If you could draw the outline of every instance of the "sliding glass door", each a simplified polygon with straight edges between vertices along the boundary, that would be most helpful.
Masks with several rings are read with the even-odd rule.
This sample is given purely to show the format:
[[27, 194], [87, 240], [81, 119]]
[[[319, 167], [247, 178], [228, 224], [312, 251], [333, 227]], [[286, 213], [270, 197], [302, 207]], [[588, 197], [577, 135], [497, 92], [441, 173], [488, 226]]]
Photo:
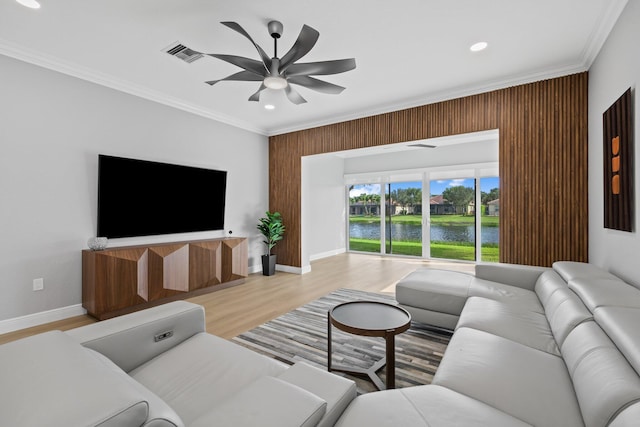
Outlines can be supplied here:
[[479, 179], [480, 183], [482, 211], [481, 212], [481, 253], [480, 260], [487, 262], [499, 262], [499, 220], [500, 210], [499, 187], [499, 177], [485, 177]]
[[353, 251], [381, 253], [381, 215], [380, 196], [381, 188], [380, 184], [357, 184], [349, 187], [349, 220], [348, 224], [349, 250]]
[[497, 172], [497, 167], [476, 168], [463, 169], [444, 169], [401, 175], [373, 177], [383, 183], [349, 185], [348, 247], [349, 251], [467, 261], [499, 262], [499, 218], [500, 212], [499, 177], [490, 175]]
[[476, 260], [476, 226], [475, 203], [475, 178], [458, 178], [454, 179], [430, 180], [430, 257], [437, 258], [472, 261]]
[[391, 254], [417, 256], [422, 257], [422, 181], [409, 181], [405, 182], [393, 182], [385, 185], [385, 253]]

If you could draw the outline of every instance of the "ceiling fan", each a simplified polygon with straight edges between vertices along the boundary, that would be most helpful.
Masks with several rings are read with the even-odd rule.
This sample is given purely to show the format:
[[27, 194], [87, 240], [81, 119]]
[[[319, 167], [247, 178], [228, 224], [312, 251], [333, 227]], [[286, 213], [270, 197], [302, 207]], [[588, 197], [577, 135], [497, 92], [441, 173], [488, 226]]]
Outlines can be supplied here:
[[267, 26], [269, 33], [274, 41], [274, 54], [272, 59], [237, 22], [220, 22], [224, 25], [246, 37], [255, 47], [260, 55], [261, 61], [239, 56], [218, 54], [202, 54], [214, 57], [239, 67], [244, 70], [218, 80], [207, 81], [206, 83], [212, 86], [222, 81], [250, 81], [261, 82], [260, 88], [247, 100], [258, 102], [264, 89], [284, 90], [288, 99], [293, 103], [297, 105], [308, 102], [290, 85], [297, 85], [323, 93], [330, 94], [340, 94], [345, 88], [316, 78], [311, 76], [337, 74], [356, 69], [355, 58], [305, 63], [295, 63], [305, 55], [315, 46], [320, 32], [305, 24], [292, 48], [282, 58], [278, 57], [277, 43], [283, 32], [283, 24], [278, 21], [270, 21]]

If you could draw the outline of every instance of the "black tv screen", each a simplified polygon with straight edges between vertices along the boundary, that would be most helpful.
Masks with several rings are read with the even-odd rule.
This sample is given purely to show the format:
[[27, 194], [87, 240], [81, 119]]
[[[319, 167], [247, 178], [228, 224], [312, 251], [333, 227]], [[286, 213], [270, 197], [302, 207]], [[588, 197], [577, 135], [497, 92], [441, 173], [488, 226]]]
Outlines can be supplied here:
[[101, 237], [115, 238], [217, 230], [224, 229], [226, 183], [227, 172], [223, 171], [109, 156], [99, 154], [97, 235]]

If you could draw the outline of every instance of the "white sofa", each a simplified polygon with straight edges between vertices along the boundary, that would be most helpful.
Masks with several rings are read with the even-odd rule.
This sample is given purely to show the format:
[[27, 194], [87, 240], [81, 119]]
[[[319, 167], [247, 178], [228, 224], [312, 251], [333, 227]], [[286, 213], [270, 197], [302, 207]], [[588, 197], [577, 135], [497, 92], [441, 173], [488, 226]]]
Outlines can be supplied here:
[[306, 426], [332, 426], [357, 392], [353, 382], [302, 363], [289, 366], [205, 332], [205, 320], [203, 307], [183, 301], [179, 301], [64, 332], [54, 331], [27, 338], [0, 346], [0, 426], [24, 427], [29, 426], [90, 426], [113, 427], [142, 426], [152, 427], [209, 426]]
[[628, 427], [640, 425], [640, 290], [593, 265], [573, 262], [557, 262], [549, 269], [509, 265], [478, 265], [475, 276], [449, 271], [422, 269], [410, 274], [397, 284], [396, 300], [418, 320], [455, 330], [431, 385], [372, 393], [357, 397], [343, 414], [336, 425], [340, 427], [373, 426], [433, 427], [450, 426]]

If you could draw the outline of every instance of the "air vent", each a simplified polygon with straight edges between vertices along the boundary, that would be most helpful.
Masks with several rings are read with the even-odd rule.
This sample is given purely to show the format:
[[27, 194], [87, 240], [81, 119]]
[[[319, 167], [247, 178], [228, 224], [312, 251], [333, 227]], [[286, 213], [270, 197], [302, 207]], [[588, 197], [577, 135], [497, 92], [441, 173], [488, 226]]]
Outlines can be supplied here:
[[188, 63], [192, 63], [199, 59], [203, 57], [203, 54], [192, 50], [185, 46], [177, 42], [162, 50], [167, 53], [180, 59]]
[[418, 144], [410, 144], [409, 146], [413, 147], [430, 148], [437, 148], [437, 146], [433, 145], [426, 144], [420, 143], [416, 143]]

